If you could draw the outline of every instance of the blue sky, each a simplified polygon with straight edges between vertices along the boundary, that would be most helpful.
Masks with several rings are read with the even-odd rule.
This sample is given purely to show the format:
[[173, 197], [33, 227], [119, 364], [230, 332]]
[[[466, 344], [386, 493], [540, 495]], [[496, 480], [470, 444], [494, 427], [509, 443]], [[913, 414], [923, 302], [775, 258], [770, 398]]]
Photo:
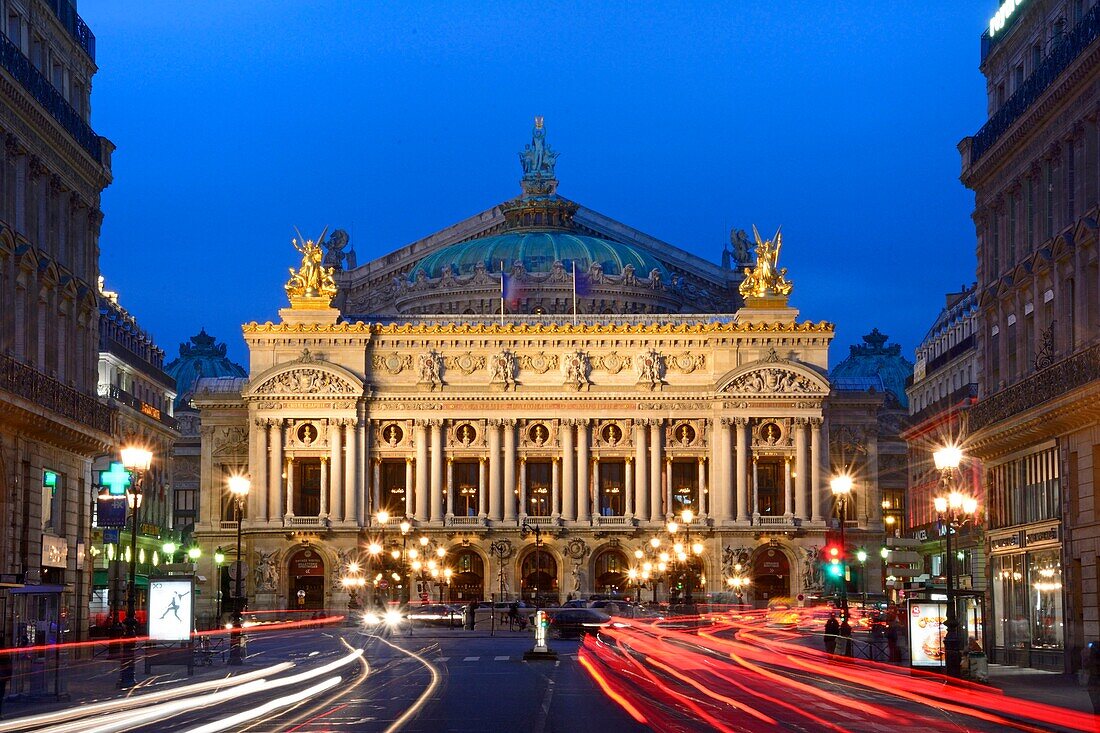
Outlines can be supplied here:
[[549, 141], [559, 152], [560, 194], [650, 234], [717, 262], [731, 226], [785, 231], [782, 261], [795, 285], [792, 301], [804, 318], [837, 323], [832, 362], [838, 362], [861, 336], [877, 326], [910, 355], [943, 304], [943, 294], [975, 279], [972, 195], [959, 184], [958, 140], [982, 126], [985, 84], [978, 70], [979, 37], [997, 2], [847, 0], [843, 2], [487, 3], [266, 2], [82, 0], [79, 10], [96, 35], [98, 72], [93, 83], [93, 127], [115, 143], [114, 184], [103, 194], [102, 269], [109, 285], [169, 354], [201, 327], [227, 342], [234, 359], [246, 360], [240, 323], [278, 319], [295, 225], [313, 237], [325, 226], [347, 228], [361, 263], [516, 195], [520, 173], [516, 153], [529, 139], [532, 116], [545, 115]]

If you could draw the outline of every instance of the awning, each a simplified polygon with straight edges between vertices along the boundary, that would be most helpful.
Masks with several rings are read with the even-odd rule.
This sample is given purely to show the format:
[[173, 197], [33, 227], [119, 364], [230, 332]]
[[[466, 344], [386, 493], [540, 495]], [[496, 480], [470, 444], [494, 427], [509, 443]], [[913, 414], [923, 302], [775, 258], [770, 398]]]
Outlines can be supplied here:
[[[93, 573], [93, 588], [106, 588], [109, 584], [109, 579], [108, 570], [104, 568], [96, 568]], [[148, 577], [139, 573], [136, 577], [136, 586], [140, 588], [148, 588], [149, 584]]]

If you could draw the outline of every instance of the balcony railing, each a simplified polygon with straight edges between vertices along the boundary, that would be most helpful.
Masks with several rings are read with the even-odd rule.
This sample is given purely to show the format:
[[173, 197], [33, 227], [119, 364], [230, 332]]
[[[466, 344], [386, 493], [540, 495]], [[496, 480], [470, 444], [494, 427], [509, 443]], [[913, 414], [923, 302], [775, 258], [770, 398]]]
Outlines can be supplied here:
[[974, 383], [969, 383], [953, 391], [945, 397], [936, 400], [910, 416], [909, 421], [910, 425], [916, 425], [933, 416], [944, 412], [949, 409], [960, 405], [977, 397], [978, 391], [978, 385]]
[[597, 515], [594, 517], [596, 526], [628, 526], [633, 523], [625, 516], [609, 516]]
[[286, 517], [284, 521], [284, 526], [296, 528], [317, 528], [326, 526], [326, 518], [315, 516], [293, 516], [291, 517]]
[[526, 518], [526, 522], [531, 525], [546, 526], [552, 526], [557, 524], [557, 522], [552, 516], [534, 516], [528, 515]]
[[236, 532], [238, 527], [238, 521], [224, 521], [224, 520], [220, 522], [220, 531], [227, 532]]
[[45, 0], [66, 30], [93, 62], [95, 61], [95, 36], [77, 12], [75, 5], [69, 0]]
[[61, 94], [6, 35], [0, 34], [0, 65], [18, 81], [51, 116], [98, 162], [102, 162], [101, 139]]
[[801, 525], [801, 520], [794, 517], [761, 515], [755, 518], [755, 524], [762, 526], [770, 526], [795, 527]]
[[971, 432], [1009, 418], [1100, 378], [1100, 343], [1066, 358], [978, 402], [969, 412], [969, 428]]
[[472, 527], [485, 527], [485, 521], [483, 518], [476, 516], [454, 516], [448, 519], [447, 525], [451, 526]]
[[0, 355], [0, 388], [32, 402], [63, 417], [108, 434], [112, 433], [113, 410], [94, 397], [83, 394], [69, 387], [33, 368], [5, 355]]
[[158, 408], [143, 401], [126, 391], [112, 385], [107, 385], [100, 388], [100, 396], [113, 399], [161, 423], [172, 430], [178, 430], [178, 420]]
[[1060, 40], [1032, 74], [1004, 103], [974, 136], [970, 154], [970, 165], [974, 165], [997, 141], [1039, 98], [1060, 76], [1100, 35], [1100, 3], [1085, 14], [1081, 21]]

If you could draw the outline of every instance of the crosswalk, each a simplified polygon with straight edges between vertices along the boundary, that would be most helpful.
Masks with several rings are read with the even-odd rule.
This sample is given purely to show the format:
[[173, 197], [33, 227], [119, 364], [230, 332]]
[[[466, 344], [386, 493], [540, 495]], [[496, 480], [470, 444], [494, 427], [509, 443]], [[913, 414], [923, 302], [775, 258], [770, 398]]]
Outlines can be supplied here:
[[[480, 662], [484, 659], [486, 661], [500, 662], [523, 661], [522, 655], [497, 655], [495, 656], [473, 656], [455, 657], [443, 656], [432, 658], [432, 661], [439, 663], [457, 662], [468, 663], [475, 663]], [[559, 657], [563, 659], [575, 659], [577, 654], [560, 654]]]

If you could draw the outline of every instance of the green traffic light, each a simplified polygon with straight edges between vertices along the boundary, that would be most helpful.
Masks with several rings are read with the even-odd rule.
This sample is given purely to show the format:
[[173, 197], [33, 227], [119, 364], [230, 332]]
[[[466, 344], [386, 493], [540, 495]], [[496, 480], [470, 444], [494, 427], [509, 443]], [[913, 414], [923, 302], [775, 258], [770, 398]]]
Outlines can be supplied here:
[[842, 566], [838, 563], [834, 563], [830, 565], [829, 570], [830, 575], [835, 578], [839, 578], [843, 575], [843, 570]]
[[163, 550], [166, 554], [170, 555], [174, 555], [177, 549], [177, 545], [173, 541], [169, 541], [164, 543]]

